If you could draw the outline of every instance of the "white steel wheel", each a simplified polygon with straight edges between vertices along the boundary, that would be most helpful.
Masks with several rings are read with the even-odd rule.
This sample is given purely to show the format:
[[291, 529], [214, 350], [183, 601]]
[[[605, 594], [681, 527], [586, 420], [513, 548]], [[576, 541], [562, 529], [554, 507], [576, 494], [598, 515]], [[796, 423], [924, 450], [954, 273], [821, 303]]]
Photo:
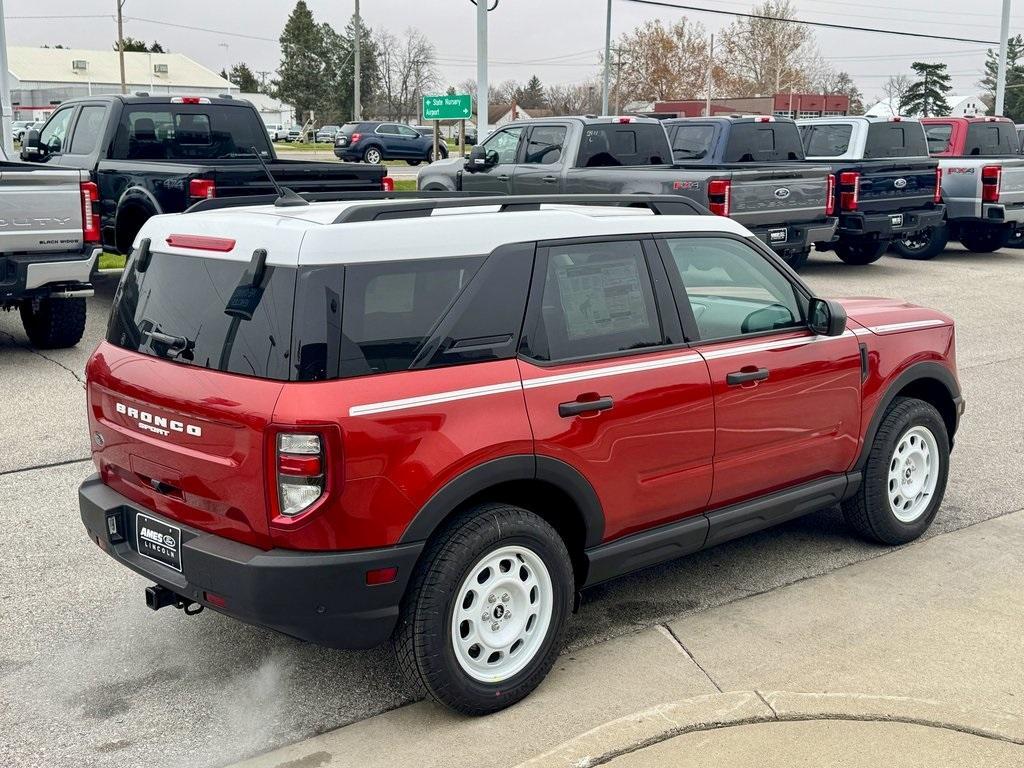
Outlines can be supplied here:
[[501, 547], [481, 557], [471, 568], [457, 591], [452, 614], [451, 637], [456, 659], [461, 669], [474, 679], [488, 684], [509, 679], [527, 666], [542, 646], [551, 621], [553, 608], [553, 590], [551, 577], [545, 563], [535, 552], [524, 546], [514, 545]]
[[381, 162], [382, 158], [380, 151], [374, 147], [366, 150], [364, 157], [364, 161], [370, 164], [378, 164]]
[[928, 509], [939, 478], [941, 457], [935, 435], [925, 426], [913, 426], [903, 433], [897, 442], [889, 464], [887, 494], [891, 510], [900, 523], [913, 523]]

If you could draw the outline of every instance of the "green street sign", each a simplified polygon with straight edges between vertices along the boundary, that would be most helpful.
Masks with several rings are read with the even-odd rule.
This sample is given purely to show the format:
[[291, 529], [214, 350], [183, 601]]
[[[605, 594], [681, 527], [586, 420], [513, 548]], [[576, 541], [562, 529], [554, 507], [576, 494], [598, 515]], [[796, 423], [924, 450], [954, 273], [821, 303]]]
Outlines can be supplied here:
[[422, 111], [422, 117], [423, 121], [447, 120], [464, 120], [471, 119], [472, 113], [472, 98], [470, 94], [457, 95], [423, 96]]

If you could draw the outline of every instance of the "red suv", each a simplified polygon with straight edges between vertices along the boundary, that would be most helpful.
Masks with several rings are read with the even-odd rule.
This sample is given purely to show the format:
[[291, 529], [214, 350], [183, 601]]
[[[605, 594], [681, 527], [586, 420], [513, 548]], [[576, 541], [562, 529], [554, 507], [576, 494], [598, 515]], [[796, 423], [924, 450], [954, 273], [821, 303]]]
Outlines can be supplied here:
[[950, 446], [963, 406], [956, 377], [953, 322], [938, 312], [887, 299], [822, 300], [747, 230], [729, 219], [707, 215], [681, 197], [582, 196], [553, 198], [393, 199], [232, 208], [238, 200], [201, 203], [202, 212], [154, 217], [143, 228], [115, 297], [107, 335], [88, 362], [88, 410], [96, 473], [80, 489], [81, 515], [91, 538], [112, 557], [156, 583], [146, 591], [151, 608], [173, 605], [192, 613], [204, 607], [332, 647], [368, 647], [393, 637], [400, 665], [418, 688], [463, 713], [487, 713], [518, 701], [538, 685], [553, 664], [578, 593], [590, 585], [839, 503], [856, 532], [893, 545], [919, 537], [935, 516], [945, 490]]

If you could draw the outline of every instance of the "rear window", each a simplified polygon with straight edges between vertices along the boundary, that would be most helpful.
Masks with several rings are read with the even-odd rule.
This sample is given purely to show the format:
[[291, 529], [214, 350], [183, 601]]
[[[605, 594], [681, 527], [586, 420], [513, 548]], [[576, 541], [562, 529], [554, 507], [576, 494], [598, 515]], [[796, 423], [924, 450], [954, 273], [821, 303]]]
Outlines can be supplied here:
[[711, 153], [715, 135], [715, 126], [704, 124], [702, 125], [673, 125], [668, 129], [671, 141], [673, 157], [676, 162], [683, 162], [704, 159]]
[[806, 125], [800, 127], [801, 136], [807, 157], [837, 157], [846, 153], [849, 148], [849, 144], [852, 133], [852, 126], [848, 124], [825, 124], [821, 125]]
[[665, 131], [661, 125], [637, 123], [591, 125], [584, 128], [576, 167], [602, 167], [652, 165], [670, 163], [669, 148]]
[[926, 139], [929, 153], [934, 154], [945, 153], [948, 149], [952, 131], [952, 124], [948, 123], [942, 123], [940, 124], [930, 124], [925, 126]]
[[1002, 121], [990, 123], [970, 123], [968, 126], [963, 154], [969, 156], [988, 156], [1017, 154], [1019, 148], [1017, 139], [1015, 126], [1008, 122]]
[[765, 162], [803, 159], [803, 149], [798, 128], [792, 123], [768, 123], [753, 122], [732, 124], [724, 157], [724, 162]]
[[864, 156], [866, 158], [909, 157], [929, 155], [926, 139], [920, 123], [914, 122], [886, 122], [869, 124]]
[[250, 108], [215, 104], [155, 104], [128, 106], [123, 113], [114, 142], [113, 157], [117, 159], [184, 160], [225, 159], [252, 156], [252, 146], [261, 152], [268, 153], [270, 148], [266, 131], [257, 115]]
[[[115, 295], [106, 339], [119, 347], [197, 367], [269, 379], [288, 380], [289, 374], [292, 309], [295, 289], [295, 269], [267, 265], [261, 285], [254, 291], [245, 291], [248, 262], [154, 252], [147, 270], [139, 273], [137, 254], [129, 262]], [[228, 314], [229, 304], [240, 284], [247, 297], [246, 308], [249, 319]]]

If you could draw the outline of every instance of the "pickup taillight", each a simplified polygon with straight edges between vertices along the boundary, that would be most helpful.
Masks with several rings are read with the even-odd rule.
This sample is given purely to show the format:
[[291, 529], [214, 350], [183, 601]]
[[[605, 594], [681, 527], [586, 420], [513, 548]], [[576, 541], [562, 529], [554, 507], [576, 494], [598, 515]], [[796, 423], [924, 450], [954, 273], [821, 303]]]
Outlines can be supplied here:
[[97, 184], [91, 182], [81, 182], [80, 187], [82, 218], [83, 240], [85, 244], [98, 244], [101, 240], [100, 218], [98, 208], [99, 195]]
[[998, 203], [1001, 190], [1001, 166], [984, 166], [981, 171], [982, 189], [982, 201], [986, 203]]
[[395, 181], [392, 177], [386, 176], [382, 178], [382, 191], [387, 192], [395, 192]]
[[708, 187], [709, 210], [716, 215], [727, 217], [730, 215], [731, 180], [716, 179], [709, 182]]
[[190, 179], [189, 186], [189, 194], [191, 198], [210, 199], [216, 197], [216, 184], [214, 180], [210, 179], [201, 179]]
[[937, 204], [942, 202], [942, 168], [936, 168], [935, 186], [933, 202]]
[[839, 174], [840, 196], [840, 209], [845, 212], [854, 212], [858, 209], [860, 182], [860, 173], [855, 171], [847, 171]]
[[288, 432], [277, 435], [276, 473], [279, 515], [286, 518], [294, 518], [309, 509], [325, 493], [327, 472], [323, 442], [321, 435], [309, 433], [293, 433]]
[[828, 174], [827, 181], [825, 209], [825, 216], [832, 216], [835, 212], [835, 193], [836, 179], [835, 174]]

